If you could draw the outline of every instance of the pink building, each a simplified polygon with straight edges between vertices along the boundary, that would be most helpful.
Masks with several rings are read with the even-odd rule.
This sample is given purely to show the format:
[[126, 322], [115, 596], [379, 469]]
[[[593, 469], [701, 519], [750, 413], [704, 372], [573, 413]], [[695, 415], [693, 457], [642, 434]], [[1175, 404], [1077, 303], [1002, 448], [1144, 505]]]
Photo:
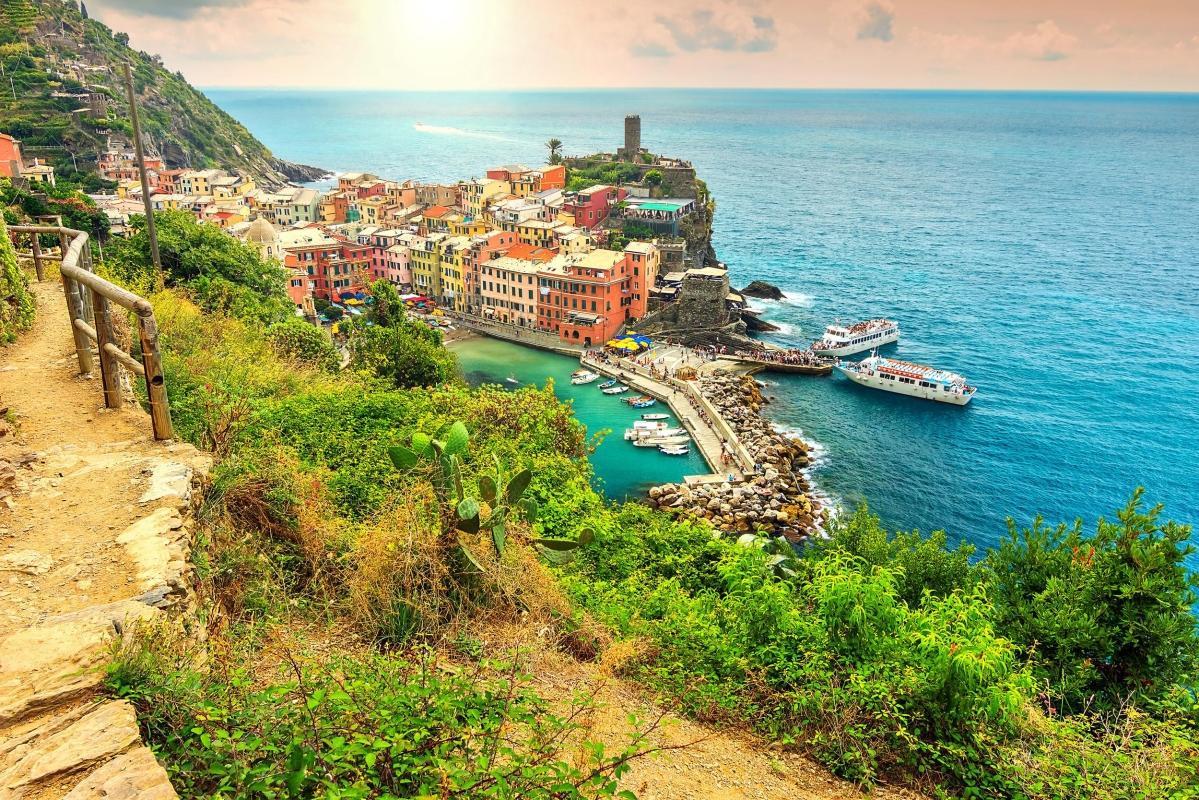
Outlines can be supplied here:
[[575, 226], [593, 229], [602, 224], [607, 218], [612, 207], [618, 202], [626, 197], [628, 193], [626, 189], [604, 185], [596, 185], [583, 190], [565, 195], [562, 209], [563, 213], [571, 215]]

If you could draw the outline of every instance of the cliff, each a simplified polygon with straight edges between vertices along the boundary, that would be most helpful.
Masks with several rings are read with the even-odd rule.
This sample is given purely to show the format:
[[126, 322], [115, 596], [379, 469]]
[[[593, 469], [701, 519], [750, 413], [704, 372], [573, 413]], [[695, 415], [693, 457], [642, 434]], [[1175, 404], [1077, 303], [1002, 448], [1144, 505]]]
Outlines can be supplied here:
[[0, 60], [11, 85], [6, 88], [15, 99], [0, 106], [0, 130], [21, 139], [26, 158], [38, 157], [55, 166], [61, 176], [95, 174], [97, 157], [104, 152], [109, 135], [128, 137], [131, 133], [123, 77], [123, 63], [132, 65], [147, 149], [160, 153], [168, 167], [222, 168], [243, 172], [266, 186], [319, 178], [324, 171], [277, 158], [241, 124], [187, 82], [181, 74], [164, 69], [160, 58], [128, 47], [128, 36], [84, 16], [73, 0], [7, 0], [0, 11]]

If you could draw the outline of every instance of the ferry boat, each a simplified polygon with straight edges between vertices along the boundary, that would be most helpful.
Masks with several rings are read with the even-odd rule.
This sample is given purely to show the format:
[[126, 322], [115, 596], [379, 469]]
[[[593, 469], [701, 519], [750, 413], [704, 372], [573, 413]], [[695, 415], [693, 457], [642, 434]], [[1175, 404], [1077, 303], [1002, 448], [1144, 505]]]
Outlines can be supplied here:
[[598, 373], [587, 371], [583, 371], [572, 374], [571, 383], [575, 385], [584, 385], [589, 384], [595, 381], [600, 377]]
[[817, 356], [841, 357], [873, 349], [879, 346], [897, 341], [900, 337], [899, 323], [886, 319], [879, 318], [855, 323], [847, 326], [838, 324], [831, 325], [826, 328], [822, 339], [812, 344], [811, 349]]
[[871, 355], [859, 362], [839, 361], [836, 368], [852, 382], [868, 387], [919, 398], [965, 406], [976, 392], [976, 388], [967, 384], [964, 376], [929, 366]]

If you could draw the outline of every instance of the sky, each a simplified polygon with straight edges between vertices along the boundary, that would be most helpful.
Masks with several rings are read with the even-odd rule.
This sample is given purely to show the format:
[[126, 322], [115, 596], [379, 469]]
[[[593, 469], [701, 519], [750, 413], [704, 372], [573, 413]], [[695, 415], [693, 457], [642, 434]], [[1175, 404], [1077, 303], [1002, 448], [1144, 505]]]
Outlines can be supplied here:
[[133, 46], [162, 56], [166, 64], [200, 86], [418, 90], [634, 87], [739, 87], [1199, 91], [1199, 0], [588, 0], [86, 0], [90, 15], [130, 35]]

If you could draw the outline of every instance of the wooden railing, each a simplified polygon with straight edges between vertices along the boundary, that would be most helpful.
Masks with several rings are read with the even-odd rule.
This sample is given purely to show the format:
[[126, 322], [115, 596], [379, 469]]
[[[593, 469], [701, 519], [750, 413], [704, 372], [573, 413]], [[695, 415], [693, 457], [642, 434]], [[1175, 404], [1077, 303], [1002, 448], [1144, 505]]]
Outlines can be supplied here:
[[[32, 259], [38, 282], [45, 280], [45, 262], [58, 260], [81, 375], [92, 375], [96, 357], [99, 362], [105, 406], [119, 409], [123, 404], [120, 373], [122, 367], [144, 378], [154, 438], [160, 440], [173, 438], [173, 429], [159, 351], [157, 326], [152, 305], [145, 299], [94, 274], [88, 233], [57, 225], [26, 225], [7, 228], [16, 244], [23, 234], [29, 240], [29, 252], [22, 254]], [[136, 323], [141, 360], [122, 350], [117, 339], [112, 308], [113, 303], [132, 312]], [[42, 251], [40, 238], [44, 236], [58, 237], [58, 254]]]

